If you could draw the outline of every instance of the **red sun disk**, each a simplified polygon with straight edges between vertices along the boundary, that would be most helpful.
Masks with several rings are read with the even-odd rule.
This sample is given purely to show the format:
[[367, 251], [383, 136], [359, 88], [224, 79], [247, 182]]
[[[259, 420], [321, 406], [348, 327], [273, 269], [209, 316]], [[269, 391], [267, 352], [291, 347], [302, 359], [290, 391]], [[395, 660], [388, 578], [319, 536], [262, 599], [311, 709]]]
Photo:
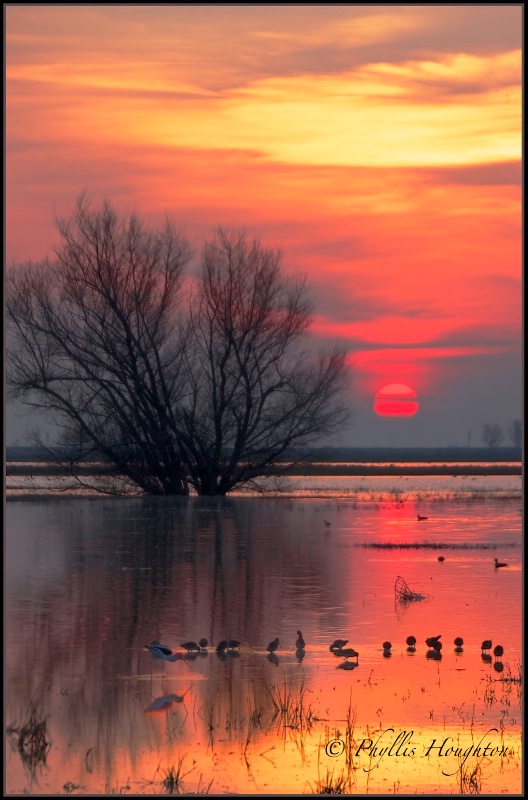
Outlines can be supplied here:
[[410, 417], [415, 415], [419, 408], [419, 404], [416, 399], [417, 396], [415, 391], [407, 385], [399, 383], [397, 384], [389, 384], [381, 388], [376, 394], [374, 398], [374, 410], [379, 416], [402, 417]]

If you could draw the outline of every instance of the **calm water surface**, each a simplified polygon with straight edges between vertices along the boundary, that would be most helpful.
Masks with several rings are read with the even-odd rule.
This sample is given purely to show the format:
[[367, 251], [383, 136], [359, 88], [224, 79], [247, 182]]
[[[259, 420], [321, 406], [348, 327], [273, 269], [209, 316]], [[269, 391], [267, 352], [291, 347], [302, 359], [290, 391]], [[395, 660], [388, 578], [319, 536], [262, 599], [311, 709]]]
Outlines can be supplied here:
[[[457, 793], [477, 784], [483, 793], [521, 792], [521, 627], [522, 571], [520, 491], [505, 483], [485, 492], [482, 477], [465, 496], [431, 477], [404, 494], [373, 478], [351, 500], [350, 496], [210, 499], [189, 498], [102, 499], [66, 498], [6, 503], [6, 726], [6, 793], [161, 794], [167, 791], [218, 793], [312, 793], [327, 780], [347, 780], [351, 793]], [[221, 658], [213, 650], [173, 663], [153, 659], [143, 645], [157, 639], [178, 651], [182, 642], [205, 637], [214, 645], [223, 638], [238, 638], [241, 649]], [[345, 638], [359, 653], [359, 666], [348, 670], [328, 649], [334, 638]], [[21, 733], [33, 710], [37, 721], [45, 720], [40, 750], [20, 745]], [[398, 575], [423, 599], [405, 604], [397, 602], [394, 587]], [[505, 647], [500, 663], [480, 655], [484, 638]], [[457, 756], [447, 748], [476, 746], [482, 737], [488, 755]], [[425, 638], [442, 634], [441, 660], [429, 658]], [[276, 636], [281, 640], [276, 659], [269, 659], [266, 647]], [[306, 641], [304, 656], [295, 651], [298, 628]], [[404, 640], [411, 634], [417, 638], [416, 652], [409, 654]], [[163, 784], [173, 769], [179, 772], [179, 785]], [[454, 652], [454, 637], [464, 638], [463, 652]], [[383, 641], [392, 641], [391, 657], [383, 655]], [[496, 571], [494, 557], [509, 564]]]

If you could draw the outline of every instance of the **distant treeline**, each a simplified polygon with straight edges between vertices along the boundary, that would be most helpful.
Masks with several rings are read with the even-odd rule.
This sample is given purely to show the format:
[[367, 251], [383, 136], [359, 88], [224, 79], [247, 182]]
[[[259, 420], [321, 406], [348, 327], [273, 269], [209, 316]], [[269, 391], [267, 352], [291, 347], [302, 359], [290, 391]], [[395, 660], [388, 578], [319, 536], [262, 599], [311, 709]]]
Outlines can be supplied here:
[[[361, 448], [347, 447], [330, 447], [313, 449], [307, 454], [291, 453], [285, 460], [297, 461], [301, 459], [308, 462], [354, 462], [361, 463], [370, 462], [399, 463], [414, 462], [483, 462], [522, 462], [522, 447], [502, 446], [500, 447], [443, 447], [439, 448], [423, 447], [404, 448], [386, 447]], [[37, 447], [9, 446], [6, 449], [6, 462], [27, 462], [50, 461], [49, 456], [45, 449]]]

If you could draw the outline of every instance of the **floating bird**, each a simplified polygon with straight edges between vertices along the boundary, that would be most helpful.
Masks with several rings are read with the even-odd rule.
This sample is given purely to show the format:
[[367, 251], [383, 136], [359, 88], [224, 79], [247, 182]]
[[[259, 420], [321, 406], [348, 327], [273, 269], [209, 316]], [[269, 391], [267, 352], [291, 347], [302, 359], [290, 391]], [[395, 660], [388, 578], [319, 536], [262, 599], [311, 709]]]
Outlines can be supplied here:
[[349, 640], [345, 640], [337, 639], [330, 645], [330, 651], [336, 650], [336, 649], [340, 650], [341, 649], [347, 644]]
[[463, 639], [460, 637], [456, 637], [454, 641], [455, 646], [457, 651], [461, 651], [464, 643]]
[[508, 566], [508, 564], [504, 562], [499, 562], [497, 558], [495, 558], [495, 567], [496, 569], [506, 567]]
[[442, 556], [439, 556], [437, 560], [440, 562], [442, 562], [446, 559]]
[[481, 647], [481, 651], [483, 652], [486, 650], [490, 650], [492, 647], [492, 641], [490, 640], [484, 640], [482, 643]]
[[441, 642], [437, 640], [438, 641], [433, 642], [432, 647], [435, 651], [440, 652], [443, 646]]
[[227, 640], [221, 640], [216, 647], [216, 652], [218, 653], [222, 653], [228, 648], [228, 644]]
[[423, 516], [419, 514], [417, 516], [417, 520], [420, 521], [428, 520], [428, 518], [427, 516]]
[[441, 637], [441, 635], [437, 635], [439, 636], [431, 637], [426, 639], [425, 642], [429, 648], [434, 648], [435, 641], [436, 642], [438, 642]]
[[236, 648], [239, 648], [240, 644], [240, 642], [241, 641], [232, 639], [227, 641], [227, 648], [232, 650]]
[[426, 654], [426, 658], [434, 660], [441, 660], [442, 656], [441, 652], [439, 650], [433, 649], [429, 649]]
[[348, 660], [348, 658], [356, 658], [358, 664], [358, 657], [359, 655], [357, 651], [356, 651], [352, 648], [347, 648], [345, 649], [341, 649], [339, 654]]
[[408, 636], [406, 640], [406, 643], [409, 649], [414, 649], [416, 645], [416, 637], [412, 636]]
[[296, 649], [301, 650], [305, 649], [305, 641], [300, 630], [298, 630], [297, 633], [298, 637], [296, 641]]
[[392, 645], [390, 641], [385, 641], [382, 646], [384, 650], [390, 650], [392, 646]]
[[495, 658], [499, 659], [501, 658], [504, 652], [504, 648], [500, 645], [496, 645], [493, 650], [493, 655], [494, 653]]
[[201, 638], [198, 643], [201, 649], [205, 649], [208, 645], [208, 640], [205, 638]]
[[189, 652], [195, 651], [199, 651], [200, 647], [197, 643], [193, 641], [188, 641], [190, 642], [181, 643], [180, 647], [182, 647]]
[[278, 648], [280, 643], [278, 637], [268, 644], [267, 649], [270, 653], [274, 653]]
[[324, 519], [324, 524], [326, 528], [331, 527], [331, 523], [329, 521], [325, 520]]

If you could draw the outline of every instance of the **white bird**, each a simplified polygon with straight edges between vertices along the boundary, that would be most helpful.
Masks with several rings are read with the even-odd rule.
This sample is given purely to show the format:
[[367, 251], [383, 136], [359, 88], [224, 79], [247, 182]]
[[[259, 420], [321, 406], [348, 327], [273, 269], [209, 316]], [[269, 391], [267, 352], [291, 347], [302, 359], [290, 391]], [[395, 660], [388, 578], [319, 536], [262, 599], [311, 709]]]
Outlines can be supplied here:
[[185, 661], [185, 657], [183, 653], [174, 653], [171, 648], [166, 645], [161, 644], [157, 641], [153, 641], [150, 645], [145, 645], [145, 647], [151, 654], [153, 658], [166, 660], [169, 661], [174, 662], [178, 660], [183, 660], [190, 669], [190, 665]]

